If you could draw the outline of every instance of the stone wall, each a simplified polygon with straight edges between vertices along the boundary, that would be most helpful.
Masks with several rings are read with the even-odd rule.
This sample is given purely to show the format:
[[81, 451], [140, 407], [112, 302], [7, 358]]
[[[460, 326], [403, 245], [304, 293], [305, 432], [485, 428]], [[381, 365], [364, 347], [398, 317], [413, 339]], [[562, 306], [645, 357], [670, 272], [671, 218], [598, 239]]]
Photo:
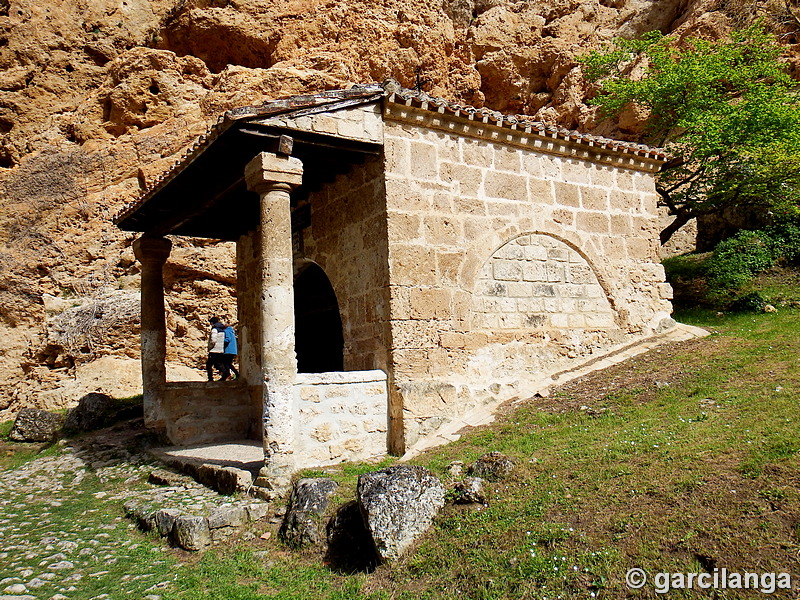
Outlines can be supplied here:
[[248, 439], [261, 439], [261, 399], [260, 388], [253, 389], [242, 379], [228, 382], [170, 382], [162, 390], [162, 405], [165, 416], [164, 425], [166, 435], [170, 443], [176, 445], [188, 445]]
[[331, 283], [338, 299], [344, 338], [344, 367], [346, 371], [377, 369], [389, 370], [388, 313], [388, 250], [386, 242], [386, 224], [385, 193], [382, 161], [376, 158], [355, 166], [350, 171], [311, 195], [308, 201], [311, 206], [311, 226], [303, 231], [302, 256], [296, 256], [296, 262], [302, 258], [316, 262], [325, 272]]
[[387, 448], [387, 378], [385, 372], [378, 370], [311, 374], [298, 374], [294, 392], [296, 407], [298, 436], [295, 451], [296, 464], [321, 466], [347, 461], [356, 461], [385, 456]]
[[480, 402], [529, 394], [545, 376], [569, 366], [572, 360], [655, 330], [671, 312], [671, 291], [658, 260], [658, 228], [653, 174], [659, 163], [632, 155], [615, 154], [553, 138], [547, 138], [387, 102], [385, 110], [385, 162], [389, 251], [391, 328], [396, 391], [402, 403], [406, 445]]
[[329, 112], [322, 112], [293, 118], [283, 117], [274, 117], [254, 120], [255, 123], [304, 131], [346, 139], [376, 143], [381, 143], [383, 139], [383, 122], [380, 103], [373, 103], [346, 108]]

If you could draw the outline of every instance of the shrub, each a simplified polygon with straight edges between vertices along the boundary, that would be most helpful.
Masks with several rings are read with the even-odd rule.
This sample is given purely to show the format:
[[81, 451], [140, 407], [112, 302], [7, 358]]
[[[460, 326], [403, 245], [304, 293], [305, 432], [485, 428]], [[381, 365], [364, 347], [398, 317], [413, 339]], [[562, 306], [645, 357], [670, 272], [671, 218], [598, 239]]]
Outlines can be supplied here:
[[737, 312], [763, 312], [767, 304], [766, 300], [759, 292], [755, 291], [736, 298], [730, 305], [730, 310]]
[[800, 212], [795, 208], [788, 210], [777, 210], [773, 216], [771, 224], [765, 230], [770, 237], [775, 241], [781, 255], [790, 265], [800, 265]]
[[708, 284], [711, 290], [719, 291], [740, 287], [751, 280], [753, 276], [770, 268], [781, 254], [781, 243], [764, 231], [741, 231], [732, 237], [719, 243], [714, 250], [712, 256], [707, 265], [709, 277]]

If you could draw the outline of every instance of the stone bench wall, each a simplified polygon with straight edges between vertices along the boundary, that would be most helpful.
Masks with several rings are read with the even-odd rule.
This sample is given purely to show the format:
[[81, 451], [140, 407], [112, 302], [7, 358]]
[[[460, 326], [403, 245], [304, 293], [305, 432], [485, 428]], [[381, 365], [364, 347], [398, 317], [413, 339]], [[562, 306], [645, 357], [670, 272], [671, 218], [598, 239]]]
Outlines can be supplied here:
[[165, 432], [170, 443], [176, 445], [189, 445], [248, 439], [261, 439], [261, 397], [260, 390], [254, 392], [242, 379], [228, 382], [168, 382], [162, 391], [162, 402]]
[[294, 389], [297, 419], [296, 429], [299, 433], [295, 450], [297, 464], [322, 466], [347, 461], [356, 461], [385, 456], [387, 449], [387, 378], [385, 372], [378, 370], [309, 374], [298, 374]]

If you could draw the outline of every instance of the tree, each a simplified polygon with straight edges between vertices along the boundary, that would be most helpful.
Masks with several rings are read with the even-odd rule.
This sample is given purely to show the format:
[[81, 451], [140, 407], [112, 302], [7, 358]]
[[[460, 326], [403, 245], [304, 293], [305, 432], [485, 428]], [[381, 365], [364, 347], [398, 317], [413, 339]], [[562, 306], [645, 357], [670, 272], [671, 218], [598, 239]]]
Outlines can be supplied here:
[[661, 202], [676, 219], [661, 232], [661, 243], [666, 243], [675, 231], [695, 217], [719, 212], [729, 207], [769, 210], [796, 211], [800, 194], [800, 100], [798, 83], [790, 78], [780, 57], [781, 49], [772, 35], [758, 24], [732, 34], [730, 40], [715, 42], [691, 38], [677, 45], [677, 40], [653, 31], [636, 40], [616, 40], [613, 46], [583, 58], [587, 78], [599, 85], [598, 95], [592, 100], [606, 116], [617, 115], [633, 104], [647, 110], [646, 142], [664, 147], [673, 157], [658, 174], [656, 187]]

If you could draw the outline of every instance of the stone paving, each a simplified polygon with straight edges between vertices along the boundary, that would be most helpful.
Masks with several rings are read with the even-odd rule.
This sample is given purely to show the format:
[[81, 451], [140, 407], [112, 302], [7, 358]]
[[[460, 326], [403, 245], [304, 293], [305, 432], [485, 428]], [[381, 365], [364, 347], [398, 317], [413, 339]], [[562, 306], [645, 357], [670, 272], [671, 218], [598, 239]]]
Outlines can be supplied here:
[[179, 476], [166, 487], [146, 483], [151, 473], [158, 468], [145, 453], [131, 452], [121, 446], [98, 444], [62, 444], [14, 470], [0, 472], [0, 600], [39, 600], [139, 598], [157, 600], [178, 576], [180, 564], [174, 554], [166, 551], [168, 546], [154, 535], [139, 532], [135, 523], [124, 516], [123, 504], [145, 504], [154, 508], [175, 508], [190, 514], [208, 514], [217, 508], [245, 503], [252, 504], [253, 500], [220, 495], [188, 478]]

